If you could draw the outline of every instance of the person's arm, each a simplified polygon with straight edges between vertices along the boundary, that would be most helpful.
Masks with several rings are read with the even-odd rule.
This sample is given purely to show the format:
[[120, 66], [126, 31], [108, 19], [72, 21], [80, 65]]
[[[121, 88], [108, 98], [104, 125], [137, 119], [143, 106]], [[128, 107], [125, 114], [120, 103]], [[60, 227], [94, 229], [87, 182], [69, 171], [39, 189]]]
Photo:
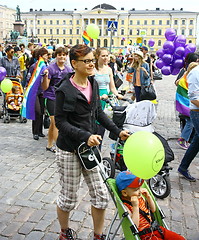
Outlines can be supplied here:
[[122, 99], [123, 97], [123, 95], [119, 94], [115, 86], [114, 79], [113, 78], [113, 74], [111, 68], [108, 68], [110, 81], [109, 86], [110, 87], [110, 91], [115, 94], [118, 98], [118, 99]]
[[42, 88], [44, 91], [48, 89], [50, 83], [50, 79], [51, 77], [49, 75], [49, 70], [47, 69], [45, 69], [43, 73], [44, 74], [45, 74], [43, 77], [42, 83], [41, 84]]
[[187, 77], [188, 79], [188, 95], [191, 103], [192, 103], [197, 107], [199, 108], [199, 73], [198, 69], [194, 69], [194, 72], [193, 70], [189, 73]]
[[136, 196], [132, 196], [131, 199], [131, 203], [133, 207], [133, 212], [131, 214], [131, 218], [136, 226], [139, 227], [139, 223], [140, 219], [139, 214], [139, 204], [138, 197]]
[[146, 77], [147, 79], [150, 75], [149, 63], [148, 65], [148, 63], [144, 63], [146, 64], [142, 67], [139, 68], [144, 72], [145, 79]]
[[149, 205], [149, 207], [153, 214], [156, 210], [156, 206], [151, 196], [146, 188], [141, 188], [140, 190], [142, 194], [145, 198]]

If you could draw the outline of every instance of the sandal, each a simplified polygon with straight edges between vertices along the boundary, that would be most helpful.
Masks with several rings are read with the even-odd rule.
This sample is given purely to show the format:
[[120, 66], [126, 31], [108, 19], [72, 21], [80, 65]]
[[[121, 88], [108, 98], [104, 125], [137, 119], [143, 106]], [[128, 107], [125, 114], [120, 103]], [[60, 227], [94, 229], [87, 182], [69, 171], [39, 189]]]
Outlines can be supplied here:
[[49, 147], [46, 147], [46, 151], [50, 151], [51, 152], [56, 153], [56, 151], [55, 147], [51, 146], [53, 147], [47, 148]]

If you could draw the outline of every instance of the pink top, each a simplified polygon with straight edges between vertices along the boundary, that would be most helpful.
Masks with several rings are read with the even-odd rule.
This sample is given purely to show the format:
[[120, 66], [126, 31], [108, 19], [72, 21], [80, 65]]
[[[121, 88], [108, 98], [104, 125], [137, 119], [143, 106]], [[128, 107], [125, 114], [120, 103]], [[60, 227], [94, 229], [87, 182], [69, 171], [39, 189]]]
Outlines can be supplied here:
[[78, 90], [84, 94], [89, 104], [90, 104], [92, 96], [92, 88], [91, 84], [89, 80], [86, 82], [88, 83], [86, 88], [82, 87], [78, 85], [73, 81], [73, 77], [71, 77], [70, 80], [73, 86], [78, 89]]

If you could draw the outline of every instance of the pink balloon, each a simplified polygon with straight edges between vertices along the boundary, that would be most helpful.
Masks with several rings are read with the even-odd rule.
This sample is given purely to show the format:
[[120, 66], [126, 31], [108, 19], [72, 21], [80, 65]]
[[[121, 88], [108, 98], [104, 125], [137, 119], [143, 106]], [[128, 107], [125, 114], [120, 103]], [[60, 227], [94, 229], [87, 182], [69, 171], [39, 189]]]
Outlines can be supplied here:
[[165, 38], [170, 41], [173, 41], [175, 39], [176, 35], [176, 31], [174, 29], [170, 28], [168, 28], [165, 32]]
[[5, 68], [4, 67], [0, 67], [0, 81], [2, 81], [5, 77], [7, 74], [7, 72]]
[[163, 75], [170, 75], [172, 70], [171, 67], [172, 66], [166, 66], [162, 67], [161, 71]]

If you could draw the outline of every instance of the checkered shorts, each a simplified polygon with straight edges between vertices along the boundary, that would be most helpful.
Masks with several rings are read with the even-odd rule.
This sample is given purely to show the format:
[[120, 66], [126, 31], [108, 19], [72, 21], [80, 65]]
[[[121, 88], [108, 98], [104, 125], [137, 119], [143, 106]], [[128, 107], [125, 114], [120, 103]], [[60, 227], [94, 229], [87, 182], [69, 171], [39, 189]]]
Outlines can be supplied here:
[[108, 204], [108, 192], [106, 187], [97, 168], [95, 168], [90, 171], [88, 171], [82, 167], [80, 161], [75, 153], [64, 151], [57, 148], [56, 157], [60, 179], [61, 190], [57, 200], [57, 204], [59, 208], [63, 210], [68, 212], [72, 210], [75, 206], [77, 202], [77, 193], [80, 186], [80, 182], [81, 174], [82, 173], [85, 181], [89, 189], [89, 193], [91, 197], [91, 202], [94, 207], [100, 209], [105, 209]]

